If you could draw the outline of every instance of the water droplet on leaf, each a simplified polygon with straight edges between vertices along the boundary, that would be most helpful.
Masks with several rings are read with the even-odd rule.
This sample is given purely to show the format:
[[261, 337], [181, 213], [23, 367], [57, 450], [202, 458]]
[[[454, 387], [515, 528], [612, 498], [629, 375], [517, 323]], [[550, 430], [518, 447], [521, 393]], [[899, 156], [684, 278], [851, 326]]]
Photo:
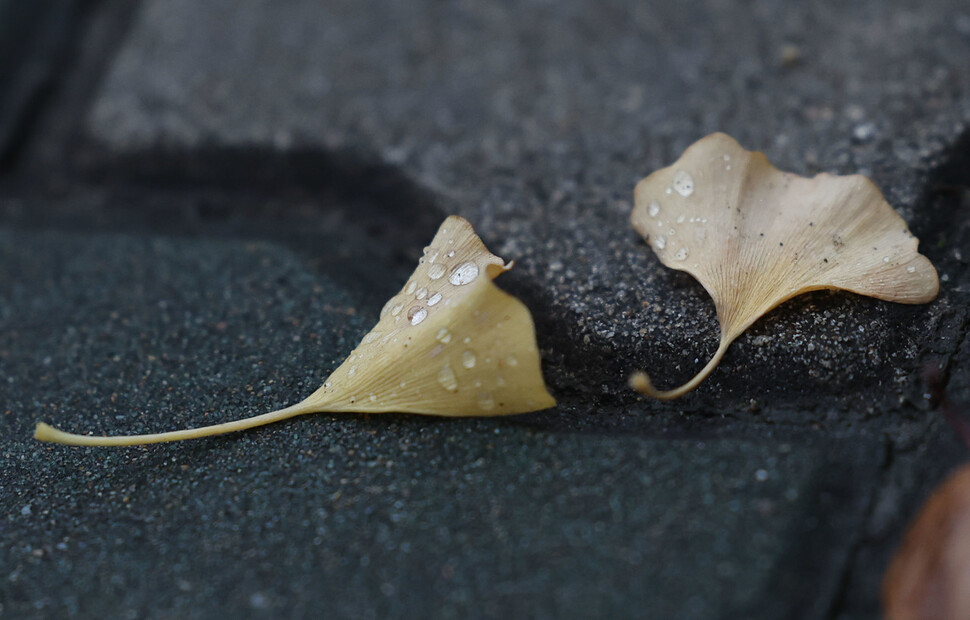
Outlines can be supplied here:
[[684, 197], [689, 197], [694, 192], [695, 186], [692, 176], [687, 172], [683, 170], [679, 170], [675, 172], [673, 180], [673, 186], [677, 193]]
[[418, 306], [414, 306], [409, 310], [408, 314], [408, 318], [412, 325], [417, 325], [423, 321], [427, 316], [428, 312], [424, 307]]
[[460, 265], [454, 269], [449, 279], [452, 285], [459, 286], [464, 285], [472, 282], [478, 277], [479, 269], [475, 263], [467, 262]]
[[493, 397], [491, 393], [487, 392], [482, 392], [478, 394], [477, 401], [478, 405], [482, 410], [487, 411], [492, 410], [495, 406], [495, 402]]
[[445, 389], [452, 392], [456, 392], [458, 388], [458, 382], [456, 376], [449, 363], [446, 363], [439, 371], [437, 375], [437, 379], [440, 385]]
[[434, 264], [429, 268], [428, 273], [428, 277], [433, 280], [440, 279], [445, 274], [446, 270], [445, 266], [441, 264]]

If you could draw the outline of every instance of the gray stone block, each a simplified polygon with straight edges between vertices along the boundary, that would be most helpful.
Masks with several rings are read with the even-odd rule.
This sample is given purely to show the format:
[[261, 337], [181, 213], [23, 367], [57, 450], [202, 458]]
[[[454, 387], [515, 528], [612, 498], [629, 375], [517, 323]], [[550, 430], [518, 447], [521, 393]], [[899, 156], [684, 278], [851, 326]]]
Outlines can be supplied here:
[[[923, 247], [944, 271], [957, 267], [938, 243], [953, 214], [926, 208], [935, 173], [949, 161], [969, 114], [970, 14], [961, 2], [941, 0], [914, 7], [904, 3], [727, 4], [713, 0], [651, 4], [631, 2], [585, 3], [288, 2], [146, 2], [88, 115], [88, 134], [101, 150], [102, 164], [131, 172], [249, 182], [274, 162], [322, 162], [300, 166], [302, 182], [336, 184], [352, 194], [370, 192], [390, 176], [429, 198], [424, 210], [468, 216], [499, 254], [519, 261], [519, 272], [509, 283], [537, 313], [551, 380], [560, 391], [602, 391], [623, 398], [628, 372], [648, 368], [662, 385], [674, 385], [692, 376], [714, 351], [717, 331], [712, 305], [692, 278], [664, 269], [627, 224], [634, 182], [652, 170], [672, 162], [689, 143], [713, 130], [728, 131], [750, 148], [764, 149], [778, 166], [808, 175], [820, 170], [871, 175], [924, 241]], [[854, 420], [893, 411], [913, 395], [914, 368], [939, 316], [933, 309], [889, 305], [842, 294], [821, 293], [785, 305], [740, 340], [708, 382], [679, 405], [688, 410], [714, 410], [776, 422]], [[399, 207], [395, 190], [376, 195], [389, 213]]]
[[[182, 617], [240, 616], [433, 617], [532, 617], [825, 618], [872, 500], [872, 483], [887, 460], [881, 440], [858, 436], [839, 438], [763, 430], [748, 436], [658, 437], [655, 432], [568, 433], [535, 425], [527, 418], [452, 420], [402, 416], [314, 415], [231, 437], [144, 448], [109, 450], [43, 445], [28, 439], [33, 422], [40, 418], [71, 429], [107, 432], [158, 430], [225, 420], [283, 405], [312, 390], [352, 347], [376, 316], [376, 309], [358, 311], [358, 295], [278, 243], [1, 229], [0, 234], [0, 369], [5, 449], [0, 453], [3, 568], [0, 597], [6, 615]], [[602, 416], [643, 416], [645, 412], [604, 405]]]

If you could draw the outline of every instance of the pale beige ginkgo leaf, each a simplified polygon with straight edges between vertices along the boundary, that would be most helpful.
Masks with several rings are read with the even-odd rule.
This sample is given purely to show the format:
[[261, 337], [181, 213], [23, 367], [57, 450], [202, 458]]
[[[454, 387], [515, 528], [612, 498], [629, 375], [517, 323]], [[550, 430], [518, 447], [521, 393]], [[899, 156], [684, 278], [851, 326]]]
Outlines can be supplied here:
[[917, 252], [918, 241], [871, 181], [861, 175], [835, 176], [823, 173], [809, 179], [775, 169], [762, 153], [744, 150], [732, 137], [716, 132], [691, 145], [677, 162], [646, 177], [637, 184], [631, 225], [646, 238], [663, 265], [694, 275], [714, 300], [721, 330], [719, 347], [711, 360], [694, 378], [679, 388], [658, 392], [643, 371], [631, 376], [631, 387], [658, 399], [677, 398], [696, 387], [715, 368], [731, 342], [768, 311], [794, 296], [817, 289], [841, 289], [894, 302], [913, 304], [930, 302], [938, 294], [938, 275], [929, 260]]
[[68, 434], [39, 422], [35, 434], [36, 439], [74, 445], [133, 445], [182, 440], [247, 429], [304, 414], [319, 412], [385, 413], [394, 412], [460, 417], [509, 415], [553, 407], [556, 403], [544, 385], [532, 316], [522, 302], [498, 288], [491, 280], [513, 266], [489, 252], [468, 221], [454, 215], [445, 220], [404, 288], [384, 305], [379, 322], [316, 392], [292, 407], [241, 420], [194, 429], [153, 434], [110, 437]]

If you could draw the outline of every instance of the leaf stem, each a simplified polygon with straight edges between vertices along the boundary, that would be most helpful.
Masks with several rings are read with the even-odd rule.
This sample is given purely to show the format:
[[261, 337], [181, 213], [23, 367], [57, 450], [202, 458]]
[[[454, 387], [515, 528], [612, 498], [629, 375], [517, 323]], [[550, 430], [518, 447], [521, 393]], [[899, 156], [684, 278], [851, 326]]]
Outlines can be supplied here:
[[300, 415], [317, 411], [318, 409], [304, 401], [286, 408], [240, 420], [196, 428], [160, 433], [124, 436], [93, 436], [68, 433], [41, 422], [37, 424], [34, 436], [37, 440], [76, 446], [128, 446], [168, 442], [199, 438], [244, 430], [268, 424]]
[[722, 336], [719, 346], [714, 355], [701, 371], [688, 382], [677, 388], [665, 391], [657, 390], [653, 385], [648, 374], [643, 371], [637, 371], [632, 374], [629, 380], [629, 384], [631, 388], [643, 394], [659, 400], [671, 400], [679, 397], [696, 388], [714, 369], [718, 365], [730, 344], [732, 340]]

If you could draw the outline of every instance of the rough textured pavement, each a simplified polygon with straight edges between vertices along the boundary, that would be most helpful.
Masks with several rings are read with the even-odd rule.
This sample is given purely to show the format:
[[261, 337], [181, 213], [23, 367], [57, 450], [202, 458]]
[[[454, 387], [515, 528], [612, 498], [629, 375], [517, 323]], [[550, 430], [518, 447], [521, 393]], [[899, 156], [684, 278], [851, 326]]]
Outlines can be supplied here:
[[[941, 365], [955, 400], [970, 403], [968, 320], [970, 222], [970, 9], [955, 1], [836, 4], [571, 2], [158, 2], [94, 2], [13, 12], [44, 44], [0, 47], [1, 102], [0, 161], [0, 481], [0, 617], [214, 617], [227, 611], [245, 617], [484, 617], [877, 618], [879, 578], [906, 523], [937, 480], [968, 455], [933, 411], [917, 378], [922, 364]], [[907, 221], [943, 277], [940, 299], [928, 306], [899, 306], [839, 293], [815, 293], [785, 304], [739, 339], [715, 373], [694, 393], [670, 404], [641, 400], [624, 387], [629, 371], [645, 367], [664, 387], [690, 378], [715, 349], [717, 325], [709, 299], [691, 277], [664, 269], [627, 224], [634, 182], [715, 129], [728, 132], [787, 171], [869, 174]], [[313, 416], [230, 437], [148, 448], [90, 450], [39, 445], [28, 438], [38, 418], [78, 432], [147, 432], [233, 419], [293, 403], [317, 387], [375, 321], [383, 301], [403, 283], [440, 220], [452, 212], [469, 218], [494, 252], [518, 264], [498, 281], [532, 308], [556, 409], [507, 419], [438, 420], [413, 416]]]

